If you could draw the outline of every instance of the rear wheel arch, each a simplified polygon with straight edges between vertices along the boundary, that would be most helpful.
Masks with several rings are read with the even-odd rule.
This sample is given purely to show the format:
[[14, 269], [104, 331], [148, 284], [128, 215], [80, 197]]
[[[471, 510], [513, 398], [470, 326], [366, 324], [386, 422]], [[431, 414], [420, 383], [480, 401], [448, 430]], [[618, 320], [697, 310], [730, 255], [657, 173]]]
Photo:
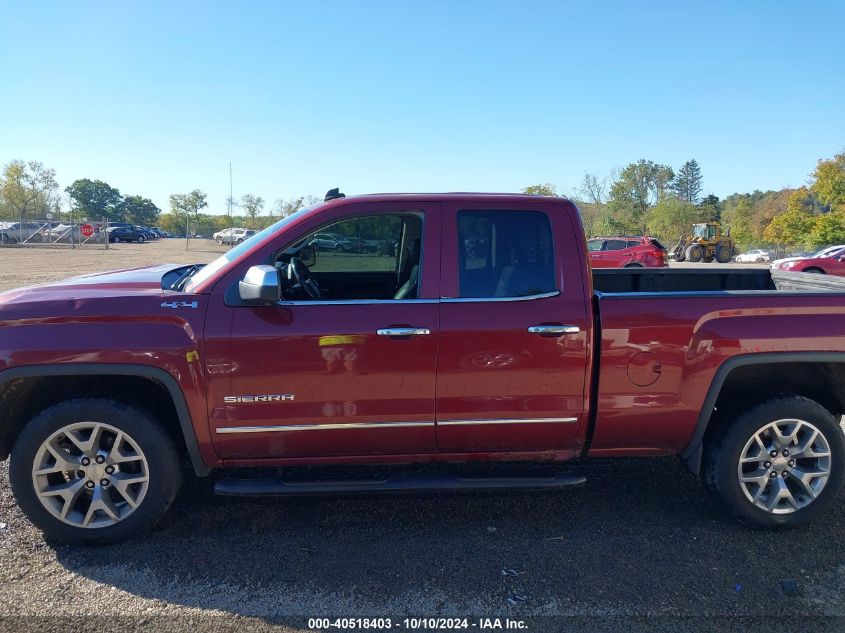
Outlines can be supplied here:
[[[196, 476], [205, 477], [211, 472], [202, 457], [188, 406], [180, 386], [172, 375], [160, 368], [142, 365], [120, 364], [86, 364], [82, 365], [49, 365], [17, 367], [0, 372], [0, 405], [5, 406], [10, 400], [17, 408], [18, 415], [12, 415], [0, 427], [0, 459], [7, 457], [18, 433], [31, 418], [53, 405], [68, 398], [58, 397], [38, 402], [38, 391], [33, 395], [33, 389], [38, 389], [38, 380], [48, 379], [90, 381], [126, 378], [148, 379], [169, 396], [166, 404], [171, 405], [179, 428], [172, 429], [182, 443]], [[155, 414], [158, 407], [143, 406], [145, 403], [133, 402]], [[41, 389], [42, 394], [49, 383]]]
[[[800, 396], [813, 400], [835, 415], [845, 414], [845, 395], [842, 388], [845, 383], [845, 352], [774, 352], [736, 356], [725, 361], [718, 369], [712, 380], [704, 401], [692, 436], [681, 456], [693, 474], [699, 474], [705, 448], [712, 435], [728, 424], [732, 416], [766, 400], [785, 395]], [[745, 379], [753, 374], [753, 385], [746, 385]], [[734, 390], [735, 384], [743, 384], [742, 390]]]

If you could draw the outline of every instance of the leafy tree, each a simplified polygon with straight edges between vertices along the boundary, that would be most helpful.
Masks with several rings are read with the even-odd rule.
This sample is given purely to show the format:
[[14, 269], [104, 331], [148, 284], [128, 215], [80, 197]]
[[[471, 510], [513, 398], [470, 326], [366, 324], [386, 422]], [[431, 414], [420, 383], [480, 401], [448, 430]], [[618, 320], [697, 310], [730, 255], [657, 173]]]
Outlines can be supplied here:
[[23, 218], [29, 215], [39, 215], [50, 211], [54, 205], [54, 199], [58, 186], [55, 177], [55, 171], [44, 166], [42, 162], [32, 161], [13, 160], [4, 167], [2, 177], [0, 181], [0, 203], [8, 215], [13, 219]]
[[606, 191], [606, 183], [605, 179], [599, 180], [597, 176], [589, 173], [585, 173], [581, 185], [580, 192], [585, 201], [595, 205], [601, 205], [605, 203]]
[[117, 189], [100, 180], [80, 179], [73, 182], [65, 191], [69, 194], [77, 209], [86, 217], [92, 220], [97, 220], [104, 218], [111, 220], [122, 218], [122, 208], [123, 198]]
[[785, 244], [807, 244], [809, 233], [814, 223], [813, 216], [799, 209], [791, 209], [776, 216], [764, 230], [763, 237], [767, 242]]
[[245, 194], [241, 200], [241, 204], [250, 220], [250, 224], [254, 229], [256, 216], [260, 215], [265, 203], [263, 198], [254, 196], [251, 194]]
[[201, 191], [196, 189], [187, 194], [171, 194], [169, 199], [171, 207], [171, 212], [180, 217], [183, 224], [186, 218], [193, 216], [195, 222], [199, 223], [199, 211], [208, 206], [207, 199], [207, 195]]
[[556, 187], [548, 182], [544, 184], [537, 184], [528, 186], [523, 188], [522, 192], [530, 195], [545, 196], [560, 197]]
[[832, 209], [837, 208], [845, 208], [845, 152], [836, 155], [833, 159], [819, 161], [813, 174], [814, 180], [811, 189], [821, 203], [828, 206]]
[[672, 196], [666, 196], [650, 209], [646, 217], [647, 233], [656, 236], [668, 241], [675, 240], [680, 236], [689, 234], [692, 226], [699, 218], [699, 211], [694, 205]]
[[816, 205], [816, 201], [814, 196], [810, 190], [806, 187], [801, 187], [790, 192], [787, 201], [786, 211], [799, 211], [804, 213], [811, 214], [815, 211]]
[[672, 169], [665, 165], [642, 159], [625, 167], [611, 186], [609, 202], [609, 217], [602, 218], [601, 223], [615, 232], [636, 232], [644, 230], [645, 218], [650, 206], [664, 198], [668, 186], [674, 176]]
[[693, 204], [698, 202], [702, 188], [702, 179], [700, 167], [695, 159], [691, 159], [683, 164], [679, 170], [677, 176], [672, 184], [672, 188], [676, 195], [682, 200]]
[[125, 220], [134, 224], [149, 226], [156, 224], [161, 211], [150, 199], [139, 196], [126, 196], [121, 205], [122, 216]]
[[291, 215], [312, 202], [313, 196], [301, 196], [290, 200], [278, 199], [273, 206], [274, 211], [270, 214], [276, 214], [283, 218]]
[[750, 199], [746, 198], [740, 198], [732, 208], [730, 214], [726, 214], [725, 220], [731, 226], [731, 237], [739, 244], [747, 244], [752, 242], [756, 237], [753, 224], [753, 206]]
[[709, 194], [699, 203], [698, 207], [702, 220], [707, 221], [721, 222], [722, 208], [722, 204], [719, 198], [713, 194]]
[[840, 211], [835, 211], [817, 216], [809, 233], [808, 240], [810, 246], [817, 248], [845, 242], [845, 215]]

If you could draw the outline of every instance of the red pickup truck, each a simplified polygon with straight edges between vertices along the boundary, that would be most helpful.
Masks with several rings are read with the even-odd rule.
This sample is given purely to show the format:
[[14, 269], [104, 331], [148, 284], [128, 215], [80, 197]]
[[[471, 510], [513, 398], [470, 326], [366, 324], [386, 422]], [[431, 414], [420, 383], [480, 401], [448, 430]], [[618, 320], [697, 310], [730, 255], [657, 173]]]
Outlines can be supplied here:
[[[452, 194], [344, 196], [332, 190], [324, 202], [279, 221], [205, 266], [160, 266], [89, 275], [0, 294], [0, 459], [11, 454], [10, 483], [20, 507], [48, 538], [71, 543], [116, 542], [139, 534], [160, 518], [176, 496], [185, 467], [200, 477], [215, 473], [217, 493], [232, 495], [275, 495], [422, 490], [560, 489], [585, 483], [578, 469], [543, 476], [529, 475], [531, 462], [564, 462], [579, 458], [678, 455], [743, 523], [786, 527], [806, 522], [837, 501], [843, 484], [845, 441], [839, 422], [845, 408], [845, 292], [802, 286], [802, 280], [818, 277], [761, 270], [624, 269], [591, 272], [578, 210], [564, 199], [514, 195]], [[308, 477], [314, 466], [389, 465], [390, 475], [377, 479]], [[521, 462], [504, 478], [496, 468], [468, 477], [422, 462]], [[314, 235], [329, 232], [373, 246], [358, 252], [315, 252]]]

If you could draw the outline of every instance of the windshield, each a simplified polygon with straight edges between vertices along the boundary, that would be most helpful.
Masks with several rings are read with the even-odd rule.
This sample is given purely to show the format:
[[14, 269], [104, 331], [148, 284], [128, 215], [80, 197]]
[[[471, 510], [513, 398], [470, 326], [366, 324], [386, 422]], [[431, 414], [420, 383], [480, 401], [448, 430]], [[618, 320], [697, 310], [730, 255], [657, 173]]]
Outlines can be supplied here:
[[291, 222], [305, 212], [309, 211], [323, 202], [303, 208], [254, 234], [213, 261], [199, 269], [190, 279], [185, 286], [184, 292], [192, 292], [195, 287], [206, 280], [269, 235], [277, 231]]
[[707, 224], [694, 224], [694, 236], [698, 237], [707, 238]]

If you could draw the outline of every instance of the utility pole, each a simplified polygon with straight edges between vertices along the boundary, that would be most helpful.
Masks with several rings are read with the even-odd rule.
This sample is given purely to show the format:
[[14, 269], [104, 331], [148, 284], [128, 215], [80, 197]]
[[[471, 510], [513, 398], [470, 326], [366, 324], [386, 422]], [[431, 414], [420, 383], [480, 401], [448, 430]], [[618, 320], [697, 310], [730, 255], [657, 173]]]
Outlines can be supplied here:
[[229, 210], [229, 223], [230, 233], [229, 235], [231, 240], [231, 233], [233, 229], [233, 221], [232, 208], [234, 204], [233, 195], [233, 187], [232, 168], [232, 164], [230, 160], [229, 164], [230, 178], [230, 187]]

